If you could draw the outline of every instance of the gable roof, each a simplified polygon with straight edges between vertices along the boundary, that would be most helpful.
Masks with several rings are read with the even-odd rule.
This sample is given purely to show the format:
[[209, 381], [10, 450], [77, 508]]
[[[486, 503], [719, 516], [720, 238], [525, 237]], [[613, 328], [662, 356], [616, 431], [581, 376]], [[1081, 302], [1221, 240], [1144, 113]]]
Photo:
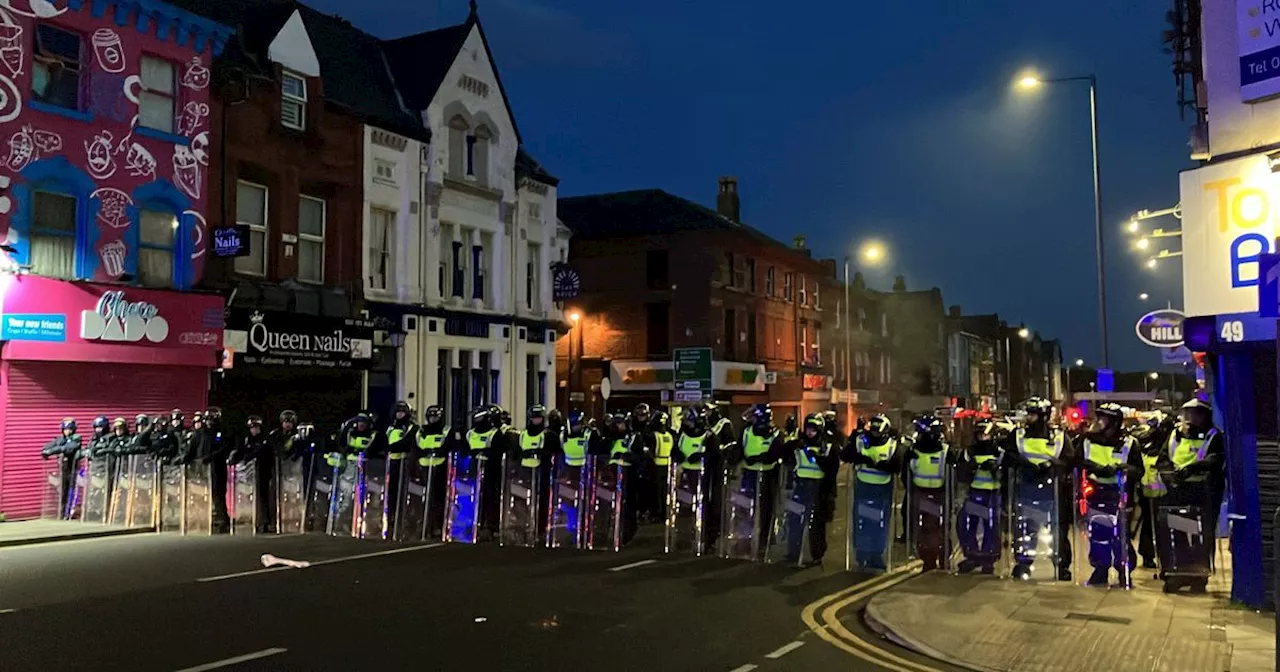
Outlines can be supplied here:
[[774, 246], [814, 266], [821, 264], [794, 248], [752, 227], [732, 220], [705, 206], [671, 194], [659, 189], [647, 189], [558, 199], [557, 215], [571, 230], [575, 238], [590, 239], [620, 238], [657, 235], [667, 235], [695, 231], [723, 231], [737, 233]]
[[464, 23], [439, 29], [388, 40], [383, 43], [394, 79], [408, 107], [415, 110], [425, 110], [434, 98], [453, 64], [457, 59], [465, 42], [473, 27], [478, 30], [491, 69], [518, 143], [522, 142], [522, 137], [498, 68], [473, 2], [471, 13]]

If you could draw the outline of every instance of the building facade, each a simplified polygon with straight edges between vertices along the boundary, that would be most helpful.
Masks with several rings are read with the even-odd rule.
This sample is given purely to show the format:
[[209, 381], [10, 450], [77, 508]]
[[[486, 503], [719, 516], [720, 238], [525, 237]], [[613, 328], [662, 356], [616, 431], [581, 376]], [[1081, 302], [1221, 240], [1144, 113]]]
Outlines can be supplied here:
[[38, 515], [46, 465], [39, 457], [41, 447], [56, 435], [62, 417], [76, 418], [85, 434], [96, 416], [133, 418], [137, 413], [160, 414], [174, 407], [204, 407], [209, 371], [215, 366], [223, 304], [221, 297], [188, 292], [202, 280], [212, 248], [207, 215], [211, 128], [208, 122], [210, 64], [228, 40], [231, 29], [164, 3], [120, 1], [89, 3], [71, 0], [57, 7], [0, 5], [0, 126], [9, 150], [0, 162], [0, 509], [11, 519]]
[[935, 287], [928, 290], [907, 291], [904, 277], [898, 276], [892, 291], [880, 295], [890, 333], [892, 360], [896, 366], [891, 378], [899, 394], [894, 407], [909, 414], [930, 411], [937, 407], [950, 405], [949, 386], [947, 379], [947, 339], [946, 318], [941, 290]]

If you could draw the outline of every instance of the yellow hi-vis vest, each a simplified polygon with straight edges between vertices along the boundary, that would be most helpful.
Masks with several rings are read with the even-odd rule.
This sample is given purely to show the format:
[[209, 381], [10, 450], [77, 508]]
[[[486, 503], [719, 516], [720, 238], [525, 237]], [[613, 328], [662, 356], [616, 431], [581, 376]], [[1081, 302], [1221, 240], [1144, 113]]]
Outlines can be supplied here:
[[[394, 445], [404, 439], [404, 437], [415, 429], [415, 425], [411, 423], [402, 428], [391, 426], [386, 431], [386, 439], [389, 447]], [[388, 458], [394, 460], [404, 459], [407, 455], [405, 452], [388, 452]]]
[[915, 459], [911, 462], [910, 467], [912, 474], [912, 482], [916, 487], [934, 489], [942, 488], [944, 485], [946, 456], [947, 452], [946, 445], [943, 443], [943, 449], [936, 453], [917, 453]]
[[[891, 439], [883, 444], [872, 446], [865, 436], [858, 439], [858, 449], [860, 453], [874, 462], [880, 462], [890, 460], [897, 447], [897, 439]], [[889, 472], [878, 469], [869, 465], [858, 465], [856, 469], [856, 475], [858, 480], [868, 484], [881, 485], [892, 483], [893, 475]]]
[[366, 437], [361, 437], [353, 435], [348, 435], [347, 446], [352, 452], [358, 453], [367, 451], [371, 446], [374, 440], [372, 436]]
[[1016, 445], [1019, 452], [1027, 461], [1035, 465], [1040, 465], [1048, 462], [1053, 459], [1060, 459], [1064, 444], [1064, 433], [1059, 430], [1051, 430], [1052, 439], [1027, 437], [1025, 428], [1019, 428], [1016, 433]]
[[996, 455], [983, 454], [972, 457], [975, 467], [973, 478], [970, 484], [970, 489], [985, 490], [995, 490], [999, 488], [996, 476], [996, 471], [998, 462]]
[[622, 466], [631, 466], [631, 462], [622, 457], [630, 452], [627, 448], [625, 441], [622, 439], [615, 439], [611, 446], [610, 452], [611, 458], [608, 464]]
[[577, 437], [570, 436], [563, 442], [563, 450], [565, 458], [565, 465], [572, 467], [581, 467], [586, 464], [587, 450], [590, 434], [591, 433], [587, 432], [583, 436]]
[[710, 431], [718, 437], [726, 427], [731, 427], [730, 421], [725, 418], [720, 418], [711, 429]]
[[[779, 434], [776, 430], [766, 436], [759, 436], [749, 429], [743, 433], [745, 438], [744, 457], [755, 457], [767, 454], [772, 444]], [[777, 461], [755, 464], [744, 463], [743, 467], [748, 470], [757, 471], [769, 471], [776, 467]]]
[[[493, 438], [498, 430], [491, 429], [485, 432], [477, 432], [474, 430], [468, 430], [466, 437], [469, 447], [472, 452], [477, 452], [487, 450], [490, 446]], [[482, 453], [478, 455], [478, 459], [486, 460], [487, 456]]]
[[536, 435], [530, 434], [527, 430], [520, 433], [520, 446], [522, 455], [521, 466], [528, 468], [537, 468], [541, 464], [540, 459], [534, 451], [540, 450], [545, 443], [546, 429]]
[[705, 456], [705, 444], [707, 433], [696, 437], [681, 433], [679, 437], [679, 449], [686, 459], [679, 465], [681, 469], [697, 471], [702, 469]]
[[426, 453], [434, 453], [442, 447], [446, 438], [451, 430], [446, 426], [441, 434], [425, 434], [419, 433], [416, 441], [420, 452], [424, 453], [418, 460], [419, 465], [423, 467], [430, 467], [441, 466], [446, 460], [446, 456], [436, 456]]
[[[1101, 466], [1122, 468], [1127, 464], [1131, 441], [1127, 436], [1121, 439], [1120, 445], [1115, 447], [1098, 444], [1086, 439], [1084, 443], [1084, 452], [1087, 460], [1092, 463]], [[1089, 473], [1088, 478], [1092, 481], [1099, 484], [1119, 484], [1120, 474], [1114, 474], [1110, 476], [1102, 476]]]
[[[1210, 442], [1217, 433], [1217, 429], [1211, 429], [1203, 439], [1181, 437], [1179, 433], [1171, 434], [1169, 441], [1169, 455], [1176, 469], [1181, 470], [1192, 464], [1204, 461], [1207, 455], [1207, 450]], [[1187, 483], [1202, 482], [1207, 478], [1208, 474], [1204, 472], [1187, 474], [1183, 482]]]
[[670, 432], [664, 431], [659, 431], [654, 433], [656, 445], [655, 456], [653, 461], [656, 466], [664, 467], [669, 465], [670, 461], [670, 457], [675, 441]]
[[822, 479], [824, 475], [823, 471], [816, 459], [811, 459], [803, 446], [795, 449], [795, 474], [797, 478], [808, 479]]
[[1144, 453], [1142, 456], [1144, 471], [1141, 480], [1142, 494], [1150, 498], [1161, 497], [1165, 495], [1167, 491], [1167, 487], [1163, 480], [1163, 478], [1157, 469], [1157, 463], [1160, 455], [1148, 455]]

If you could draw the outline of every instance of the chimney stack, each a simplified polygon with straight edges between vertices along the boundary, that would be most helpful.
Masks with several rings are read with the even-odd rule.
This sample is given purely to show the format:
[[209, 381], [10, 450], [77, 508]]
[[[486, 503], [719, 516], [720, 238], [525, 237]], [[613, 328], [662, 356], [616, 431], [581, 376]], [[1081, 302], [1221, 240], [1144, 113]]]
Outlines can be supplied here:
[[793, 237], [793, 243], [795, 250], [806, 250], [807, 242], [806, 235], [799, 234]]
[[717, 197], [717, 213], [735, 222], [740, 222], [740, 202], [736, 177], [724, 176], [719, 179], [719, 191]]

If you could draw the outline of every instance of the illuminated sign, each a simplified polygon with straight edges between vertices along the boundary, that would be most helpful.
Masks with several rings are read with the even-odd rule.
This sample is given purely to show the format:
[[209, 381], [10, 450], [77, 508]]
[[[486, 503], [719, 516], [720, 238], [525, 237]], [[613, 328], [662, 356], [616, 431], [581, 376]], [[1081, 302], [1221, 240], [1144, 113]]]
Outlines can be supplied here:
[[1186, 315], [1209, 315], [1250, 312], [1257, 308], [1260, 256], [1274, 250], [1275, 224], [1280, 202], [1276, 197], [1277, 178], [1271, 173], [1267, 156], [1259, 154], [1183, 172], [1181, 176], [1183, 277]]
[[1138, 338], [1147, 345], [1159, 348], [1173, 348], [1184, 344], [1183, 327], [1185, 317], [1180, 311], [1169, 309], [1163, 309], [1144, 314], [1135, 325], [1135, 331]]

